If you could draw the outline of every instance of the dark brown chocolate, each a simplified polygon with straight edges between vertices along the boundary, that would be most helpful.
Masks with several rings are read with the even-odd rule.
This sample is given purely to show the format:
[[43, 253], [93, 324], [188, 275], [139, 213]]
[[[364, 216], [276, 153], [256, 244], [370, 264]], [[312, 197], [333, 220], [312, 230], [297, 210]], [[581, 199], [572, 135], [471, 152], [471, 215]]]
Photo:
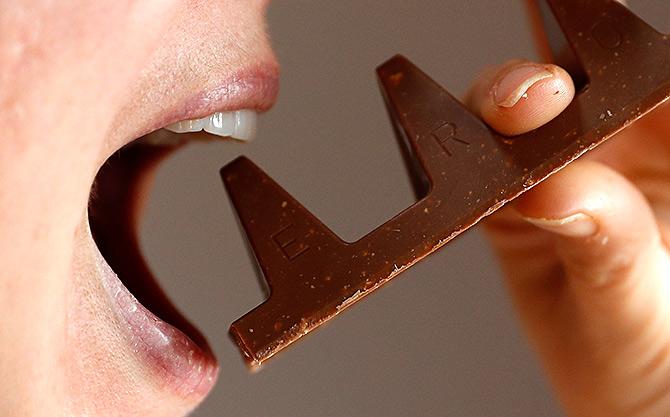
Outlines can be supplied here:
[[380, 85], [410, 167], [425, 195], [416, 203], [356, 242], [344, 242], [247, 158], [240, 157], [222, 169], [222, 177], [270, 289], [269, 299], [232, 324], [230, 331], [250, 365], [258, 365], [384, 284], [482, 219], [622, 129], [670, 97], [670, 46], [667, 36], [661, 35], [614, 0], [549, 0], [550, 5], [588, 80], [588, 84], [562, 114], [541, 128], [513, 138], [501, 137], [463, 107], [458, 101], [405, 58], [396, 55], [377, 69]]

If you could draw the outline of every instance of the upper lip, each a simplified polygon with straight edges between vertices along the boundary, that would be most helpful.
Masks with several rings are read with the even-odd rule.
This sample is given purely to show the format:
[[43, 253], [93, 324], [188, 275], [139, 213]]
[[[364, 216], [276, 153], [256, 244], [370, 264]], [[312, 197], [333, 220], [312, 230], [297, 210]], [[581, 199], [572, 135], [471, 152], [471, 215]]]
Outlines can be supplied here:
[[231, 76], [180, 101], [177, 105], [158, 115], [137, 137], [173, 123], [184, 120], [203, 118], [216, 112], [223, 112], [247, 109], [263, 112], [272, 107], [276, 100], [279, 88], [279, 70], [276, 62], [272, 61], [244, 69], [235, 73]]

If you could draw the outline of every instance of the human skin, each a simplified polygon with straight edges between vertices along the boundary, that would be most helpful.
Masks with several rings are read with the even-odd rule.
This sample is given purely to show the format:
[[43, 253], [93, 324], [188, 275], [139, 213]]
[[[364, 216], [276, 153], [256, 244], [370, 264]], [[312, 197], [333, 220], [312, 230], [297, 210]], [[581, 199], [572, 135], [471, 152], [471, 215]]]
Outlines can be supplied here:
[[[670, 106], [663, 105], [594, 151], [557, 173], [487, 220], [485, 228], [505, 272], [507, 285], [521, 320], [568, 415], [584, 417], [658, 417], [670, 415], [670, 259], [667, 246], [670, 240]], [[567, 106], [574, 94], [574, 87], [568, 75], [558, 67], [521, 61], [512, 61], [487, 72], [476, 82], [468, 99], [471, 108], [490, 125], [504, 133], [519, 134], [545, 123]], [[516, 104], [511, 106], [503, 98], [515, 91]]]
[[[127, 293], [116, 287], [118, 282], [100, 256], [88, 230], [87, 202], [98, 167], [117, 149], [143, 134], [188, 115], [198, 117], [237, 106], [264, 110], [271, 104], [276, 93], [277, 66], [265, 34], [265, 0], [182, 1], [178, 0], [51, 1], [28, 0], [4, 3], [0, 7], [0, 123], [3, 127], [0, 143], [0, 416], [181, 416], [196, 407], [214, 383], [218, 367], [204, 341], [197, 346], [178, 331], [145, 315], [127, 315], [142, 310]], [[257, 95], [234, 89], [264, 79]], [[138, 327], [149, 328], [156, 339], [153, 345], [140, 337]], [[248, 83], [234, 81], [251, 77]]]
[[[157, 322], [172, 350], [147, 350], [145, 341], [127, 328], [147, 316], [124, 316], [141, 308], [121, 288], [99, 253], [88, 227], [87, 203], [98, 168], [121, 146], [152, 130], [177, 120], [196, 92], [217, 92], [238, 74], [263, 74], [265, 90], [273, 90], [276, 64], [266, 38], [263, 19], [266, 0], [179, 1], [159, 0], [93, 2], [28, 0], [1, 5], [0, 16], [0, 164], [0, 416], [182, 416], [194, 408], [213, 386], [218, 367], [204, 341], [192, 335], [198, 346], [176, 329]], [[568, 413], [574, 416], [667, 416], [670, 409], [670, 328], [668, 279], [670, 267], [666, 245], [670, 238], [670, 151], [668, 109], [659, 109], [584, 159], [574, 163], [486, 222], [488, 232], [501, 259], [518, 312]], [[495, 129], [512, 135], [544, 124], [566, 107], [574, 93], [568, 74], [553, 66], [540, 66], [552, 75], [513, 81], [526, 87], [516, 103], [500, 91], [521, 92], [499, 79], [528, 62], [514, 61], [480, 78], [468, 102]], [[273, 91], [249, 98], [244, 106], [265, 110], [273, 101]], [[193, 352], [183, 373], [173, 364]], [[217, 108], [199, 108], [199, 117]]]

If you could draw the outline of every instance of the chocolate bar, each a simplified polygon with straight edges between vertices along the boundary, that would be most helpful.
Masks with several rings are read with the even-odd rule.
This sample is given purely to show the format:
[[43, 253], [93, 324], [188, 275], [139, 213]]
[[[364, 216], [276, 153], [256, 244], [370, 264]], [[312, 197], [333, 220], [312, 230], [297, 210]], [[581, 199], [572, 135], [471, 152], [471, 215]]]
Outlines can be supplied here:
[[614, 0], [548, 0], [549, 5], [583, 72], [585, 83], [569, 106], [552, 121], [533, 131], [514, 137], [504, 137], [492, 130], [444, 89], [403, 56], [393, 57], [377, 69], [378, 80], [420, 200], [356, 242], [345, 242], [247, 158], [241, 157], [222, 168], [221, 175], [271, 292], [266, 301], [232, 324], [230, 331], [249, 365], [256, 366], [363, 298], [504, 205], [620, 131], [670, 97], [670, 41]]

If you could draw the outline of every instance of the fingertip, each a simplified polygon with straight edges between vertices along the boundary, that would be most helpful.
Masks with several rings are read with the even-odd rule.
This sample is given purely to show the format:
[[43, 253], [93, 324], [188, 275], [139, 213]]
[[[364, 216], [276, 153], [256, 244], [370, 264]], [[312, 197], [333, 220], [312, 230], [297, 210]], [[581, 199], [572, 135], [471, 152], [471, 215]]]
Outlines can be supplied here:
[[[613, 184], [619, 180], [618, 175], [610, 169], [598, 163], [584, 160], [578, 160], [553, 175], [522, 196], [513, 203], [515, 208], [523, 218], [562, 218], [581, 211], [595, 212], [601, 210], [606, 206], [610, 204], [609, 199], [614, 196], [602, 187]], [[614, 189], [618, 193], [621, 189]]]
[[588, 160], [581, 159], [573, 162], [538, 185], [515, 201], [515, 209], [525, 217], [557, 217], [580, 211], [599, 217], [610, 216], [624, 212], [628, 214], [651, 214], [647, 201], [637, 188], [627, 179], [611, 168], [601, 163]]
[[512, 136], [521, 134], [537, 128], [547, 123], [558, 115], [567, 107], [574, 97], [575, 93], [574, 83], [568, 73], [560, 67], [554, 65], [515, 60], [505, 64], [495, 71], [490, 71], [480, 78], [473, 88], [469, 101], [473, 110], [479, 114], [491, 127], [503, 135]]
[[633, 265], [640, 256], [661, 243], [658, 226], [650, 206], [638, 189], [625, 178], [608, 167], [598, 163], [587, 161], [576, 161], [540, 184], [516, 201], [514, 207], [527, 222], [552, 233], [555, 237], [564, 266], [573, 275], [587, 281], [604, 282]]

